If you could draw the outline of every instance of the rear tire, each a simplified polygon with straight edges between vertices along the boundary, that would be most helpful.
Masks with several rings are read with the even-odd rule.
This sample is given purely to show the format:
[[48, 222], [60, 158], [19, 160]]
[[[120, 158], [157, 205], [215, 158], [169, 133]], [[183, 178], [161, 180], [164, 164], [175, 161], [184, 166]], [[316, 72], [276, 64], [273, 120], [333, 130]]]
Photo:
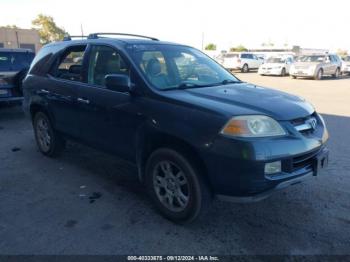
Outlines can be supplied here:
[[147, 161], [145, 177], [145, 181], [148, 192], [154, 204], [159, 212], [166, 218], [176, 223], [181, 224], [188, 223], [196, 219], [201, 212], [206, 208], [204, 208], [210, 201], [210, 194], [206, 185], [200, 176], [198, 169], [195, 164], [178, 151], [168, 148], [160, 148], [153, 152]]
[[34, 115], [33, 124], [36, 142], [40, 152], [46, 156], [51, 157], [55, 157], [59, 155], [63, 150], [65, 145], [65, 141], [53, 128], [51, 122], [49, 118], [44, 112], [39, 112]]

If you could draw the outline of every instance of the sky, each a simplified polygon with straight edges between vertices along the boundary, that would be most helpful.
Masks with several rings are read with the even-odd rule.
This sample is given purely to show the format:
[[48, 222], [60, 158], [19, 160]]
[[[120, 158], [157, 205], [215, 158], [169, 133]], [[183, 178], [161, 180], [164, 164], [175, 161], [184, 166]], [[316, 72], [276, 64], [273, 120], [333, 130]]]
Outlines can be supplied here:
[[119, 32], [140, 34], [152, 36], [163, 40], [185, 44], [201, 48], [203, 39], [204, 44], [215, 43], [220, 51], [241, 44], [249, 48], [259, 48], [262, 43], [271, 42], [276, 46], [291, 45], [298, 45], [305, 48], [322, 48], [334, 50], [343, 49], [350, 50], [350, 0], [344, 0], [243, 0], [239, 1], [235, 0], [127, 0], [100, 0], [96, 1], [80, 0], [0, 0], [0, 25], [14, 24], [23, 28], [30, 28], [32, 20], [40, 13], [52, 16], [58, 26], [62, 27], [72, 35], [81, 34], [81, 24], [85, 34], [96, 32]]

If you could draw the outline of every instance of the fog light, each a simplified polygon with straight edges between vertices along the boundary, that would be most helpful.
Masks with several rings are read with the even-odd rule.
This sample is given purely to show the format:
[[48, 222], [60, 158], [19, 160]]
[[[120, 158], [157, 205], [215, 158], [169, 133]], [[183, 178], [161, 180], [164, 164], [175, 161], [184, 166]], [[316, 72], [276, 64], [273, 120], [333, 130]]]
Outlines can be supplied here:
[[265, 174], [272, 174], [281, 172], [281, 161], [274, 161], [276, 162], [266, 163], [265, 166], [265, 170], [264, 168]]

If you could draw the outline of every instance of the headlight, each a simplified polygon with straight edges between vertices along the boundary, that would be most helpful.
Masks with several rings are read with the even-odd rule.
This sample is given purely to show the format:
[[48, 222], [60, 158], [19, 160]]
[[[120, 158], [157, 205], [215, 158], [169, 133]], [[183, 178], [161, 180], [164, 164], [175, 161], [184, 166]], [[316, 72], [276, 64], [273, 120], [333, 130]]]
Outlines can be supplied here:
[[262, 115], [248, 115], [246, 116], [239, 116], [231, 118], [228, 122], [223, 128], [220, 133], [226, 135], [236, 137], [262, 137], [277, 136], [286, 135], [286, 133], [279, 123], [270, 117]]

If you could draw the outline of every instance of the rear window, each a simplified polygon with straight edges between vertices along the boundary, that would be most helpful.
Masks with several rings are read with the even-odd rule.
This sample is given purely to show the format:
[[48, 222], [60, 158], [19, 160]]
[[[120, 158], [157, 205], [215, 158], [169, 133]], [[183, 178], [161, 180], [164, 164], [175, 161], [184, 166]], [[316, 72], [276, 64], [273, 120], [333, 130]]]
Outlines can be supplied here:
[[32, 53], [9, 52], [8, 52], [0, 52], [0, 71], [19, 71], [30, 66], [30, 64], [34, 57], [34, 54]]

